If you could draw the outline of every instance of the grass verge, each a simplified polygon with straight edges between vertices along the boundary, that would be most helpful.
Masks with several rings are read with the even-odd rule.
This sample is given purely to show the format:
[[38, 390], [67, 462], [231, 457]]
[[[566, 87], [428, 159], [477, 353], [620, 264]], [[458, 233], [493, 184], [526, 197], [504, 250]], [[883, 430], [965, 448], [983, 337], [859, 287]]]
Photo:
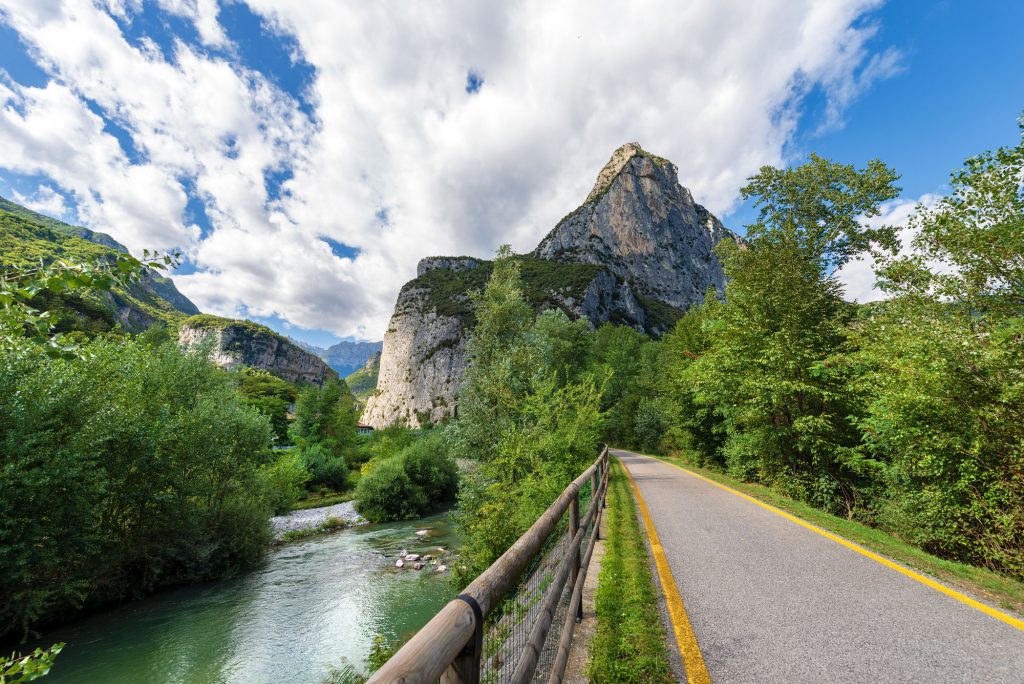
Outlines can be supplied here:
[[1008, 611], [1024, 616], [1024, 583], [982, 568], [936, 557], [909, 543], [880, 530], [856, 521], [835, 516], [780, 494], [763, 485], [741, 481], [718, 471], [694, 466], [682, 458], [651, 456], [667, 462], [678, 465], [755, 498], [902, 564], [926, 574]]
[[597, 629], [591, 646], [588, 674], [592, 682], [674, 682], [668, 657], [666, 636], [659, 618], [658, 595], [654, 587], [644, 535], [637, 518], [630, 486], [617, 461], [613, 458], [607, 500], [607, 536], [596, 596]]
[[355, 494], [354, 488], [344, 492], [312, 493], [295, 503], [292, 510], [303, 510], [328, 506], [344, 503], [353, 499]]

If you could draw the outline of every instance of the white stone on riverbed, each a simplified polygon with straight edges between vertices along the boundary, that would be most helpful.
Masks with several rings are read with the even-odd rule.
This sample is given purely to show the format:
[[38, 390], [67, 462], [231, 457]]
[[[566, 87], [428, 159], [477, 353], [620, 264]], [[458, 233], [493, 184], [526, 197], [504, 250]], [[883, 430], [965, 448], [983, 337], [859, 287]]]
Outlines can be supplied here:
[[406, 561], [416, 561], [420, 560], [420, 554], [411, 553], [410, 554], [406, 554], [404, 558], [405, 558]]
[[275, 538], [280, 538], [286, 533], [292, 531], [313, 529], [323, 524], [329, 518], [339, 519], [351, 525], [365, 523], [365, 519], [355, 511], [354, 502], [350, 501], [339, 504], [323, 507], [294, 511], [287, 514], [270, 518]]
[[401, 568], [404, 567], [404, 563], [405, 564], [403, 559], [398, 559], [395, 564], [395, 567]]

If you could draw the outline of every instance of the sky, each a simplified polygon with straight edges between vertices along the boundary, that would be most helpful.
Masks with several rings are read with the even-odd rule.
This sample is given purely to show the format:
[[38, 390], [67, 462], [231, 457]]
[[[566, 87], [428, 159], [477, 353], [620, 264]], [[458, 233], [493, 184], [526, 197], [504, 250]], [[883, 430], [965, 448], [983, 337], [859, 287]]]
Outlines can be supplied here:
[[[599, 0], [410, 3], [393, 0], [0, 0], [0, 194], [51, 216], [108, 233], [134, 251], [180, 249], [186, 259], [173, 275], [178, 288], [206, 312], [255, 320], [321, 347], [342, 339], [378, 340], [383, 336], [400, 286], [415, 275], [418, 259], [437, 254], [489, 256], [504, 242], [527, 252], [567, 213], [580, 204], [615, 147], [632, 140], [678, 164], [681, 183], [739, 234], [754, 215], [738, 191], [760, 165], [796, 165], [811, 152], [858, 166], [878, 157], [901, 173], [902, 197], [884, 206], [882, 221], [904, 223], [918, 202], [931, 203], [946, 191], [948, 175], [966, 156], [1020, 140], [1016, 121], [1024, 108], [1024, 3], [1001, 0], [927, 2], [918, 0], [637, 0], [627, 5]], [[870, 262], [854, 262], [840, 272], [850, 298], [875, 298]]]

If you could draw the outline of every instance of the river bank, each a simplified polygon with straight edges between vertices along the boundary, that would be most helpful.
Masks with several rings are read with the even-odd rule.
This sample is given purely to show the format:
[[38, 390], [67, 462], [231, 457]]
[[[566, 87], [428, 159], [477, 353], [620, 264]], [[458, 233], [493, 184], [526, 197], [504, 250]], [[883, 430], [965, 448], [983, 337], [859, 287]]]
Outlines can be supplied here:
[[402, 639], [421, 627], [456, 593], [446, 573], [438, 573], [432, 564], [420, 570], [394, 565], [403, 552], [434, 556], [444, 563], [446, 551], [458, 545], [446, 512], [419, 520], [386, 524], [362, 524], [327, 535], [319, 535], [272, 549], [263, 567], [234, 580], [169, 590], [97, 615], [85, 618], [45, 634], [41, 642], [66, 641], [67, 645], [46, 681], [86, 683], [129, 682], [321, 682], [333, 668], [349, 664], [362, 671], [377, 634], [389, 640]]
[[323, 528], [331, 521], [337, 521], [336, 527], [349, 526], [366, 523], [365, 519], [356, 511], [353, 500], [339, 504], [316, 508], [297, 510], [271, 518], [271, 523], [276, 541], [282, 539], [289, 533], [312, 531]]

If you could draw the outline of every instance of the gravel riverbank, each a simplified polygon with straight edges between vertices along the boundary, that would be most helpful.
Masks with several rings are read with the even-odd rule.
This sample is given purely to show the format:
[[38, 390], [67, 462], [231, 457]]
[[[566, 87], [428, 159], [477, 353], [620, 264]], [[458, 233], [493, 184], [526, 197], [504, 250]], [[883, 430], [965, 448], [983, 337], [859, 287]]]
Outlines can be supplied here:
[[275, 538], [279, 538], [288, 532], [293, 531], [313, 529], [324, 523], [329, 518], [335, 518], [351, 524], [360, 524], [366, 522], [364, 518], [357, 513], [354, 506], [354, 502], [350, 501], [330, 506], [295, 511], [282, 515], [273, 517], [271, 521], [274, 531]]

